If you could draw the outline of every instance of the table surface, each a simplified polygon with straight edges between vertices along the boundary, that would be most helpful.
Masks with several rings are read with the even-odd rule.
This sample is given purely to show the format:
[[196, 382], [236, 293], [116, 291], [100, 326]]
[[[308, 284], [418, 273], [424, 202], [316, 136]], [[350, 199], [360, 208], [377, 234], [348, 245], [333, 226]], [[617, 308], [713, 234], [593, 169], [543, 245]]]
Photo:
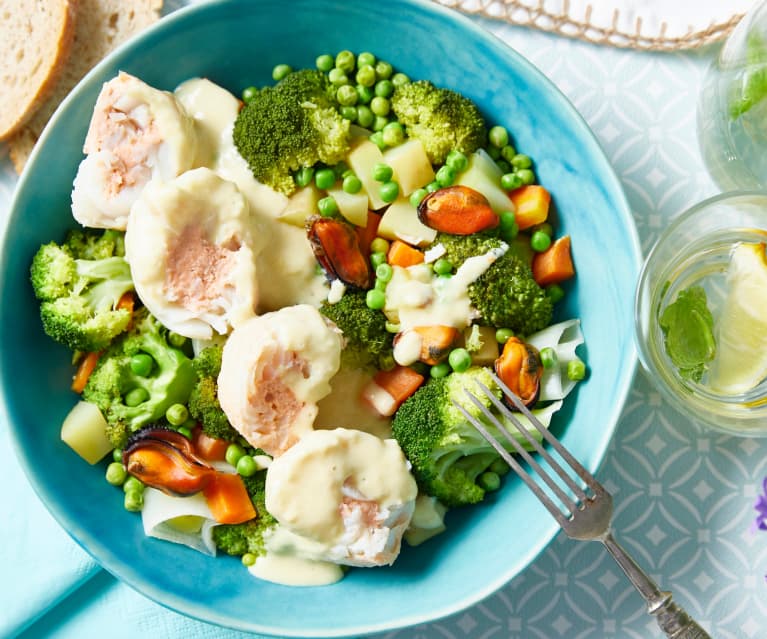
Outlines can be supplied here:
[[[640, 370], [634, 382], [609, 452], [598, 477], [615, 496], [617, 536], [643, 567], [718, 639], [764, 637], [767, 626], [767, 534], [752, 533], [753, 501], [767, 471], [767, 439], [734, 438], [708, 431], [670, 407]], [[717, 48], [685, 53], [653, 54], [595, 46], [497, 22], [476, 20], [533, 62], [566, 94], [594, 131], [623, 185], [646, 253], [669, 220], [691, 204], [717, 192], [702, 164], [695, 135], [695, 102], [702, 75]], [[26, 637], [216, 637], [229, 638], [250, 636], [191, 620], [151, 602], [102, 571], [54, 522], [32, 491], [9, 448], [7, 424], [0, 424], [0, 484], [19, 508], [13, 508], [0, 529], [0, 565], [17, 567], [1, 581], [0, 635]], [[574, 542], [561, 534], [525, 571], [496, 594], [468, 610], [436, 622], [383, 635], [386, 639], [489, 638], [530, 639], [580, 638], [621, 639], [661, 637], [641, 600], [600, 545]], [[14, 180], [5, 149], [0, 147], [0, 214], [5, 218]], [[27, 532], [43, 528], [50, 536], [45, 548], [30, 544]]]

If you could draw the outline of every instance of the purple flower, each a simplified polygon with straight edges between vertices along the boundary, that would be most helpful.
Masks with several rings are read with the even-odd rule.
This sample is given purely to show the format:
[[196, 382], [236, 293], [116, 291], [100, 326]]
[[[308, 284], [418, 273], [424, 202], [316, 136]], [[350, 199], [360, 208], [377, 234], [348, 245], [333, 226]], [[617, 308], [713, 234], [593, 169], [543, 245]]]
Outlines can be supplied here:
[[753, 530], [767, 530], [767, 477], [764, 478], [762, 486], [762, 494], [759, 494], [755, 503], [754, 507], [757, 512], [758, 513], [753, 525]]

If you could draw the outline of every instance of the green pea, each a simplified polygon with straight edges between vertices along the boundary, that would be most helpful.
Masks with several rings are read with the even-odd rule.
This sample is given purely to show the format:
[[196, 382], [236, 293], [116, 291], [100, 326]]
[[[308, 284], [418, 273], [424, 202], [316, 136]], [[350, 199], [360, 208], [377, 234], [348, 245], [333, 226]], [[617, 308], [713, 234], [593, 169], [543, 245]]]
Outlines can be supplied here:
[[435, 180], [424, 187], [427, 192], [427, 193], [431, 193], [439, 189], [440, 187], [439, 183]]
[[253, 457], [247, 454], [240, 457], [236, 465], [236, 470], [238, 474], [244, 477], [250, 477], [258, 471], [258, 466]]
[[375, 279], [374, 288], [379, 291], [384, 292], [385, 292], [388, 282], [385, 281], [378, 278]]
[[369, 140], [378, 146], [381, 151], [386, 150], [386, 145], [384, 141], [382, 132], [379, 130], [372, 134], [369, 138]]
[[383, 127], [382, 132], [383, 140], [389, 147], [393, 147], [403, 143], [405, 138], [405, 134], [404, 129], [399, 122], [389, 122]]
[[513, 173], [513, 170], [510, 164], [506, 161], [502, 159], [498, 159], [495, 163], [498, 168], [500, 169], [503, 174], [508, 173]]
[[121, 462], [114, 461], [107, 466], [105, 477], [108, 483], [114, 486], [122, 486], [127, 478], [127, 471]]
[[154, 361], [150, 355], [143, 353], [137, 353], [131, 357], [130, 366], [131, 371], [135, 374], [142, 377], [148, 377], [153, 369]]
[[335, 62], [335, 67], [341, 70], [345, 73], [349, 73], [354, 70], [356, 63], [355, 55], [350, 50], [342, 50], [336, 55]]
[[351, 85], [345, 84], [346, 85], [339, 86], [336, 92], [336, 99], [341, 106], [352, 106], [356, 105], [359, 97], [355, 88]]
[[400, 332], [401, 325], [398, 323], [391, 322], [387, 321], [385, 324], [385, 328], [387, 332], [391, 333], [396, 334]]
[[392, 94], [394, 90], [394, 86], [391, 80], [385, 79], [377, 81], [374, 87], [374, 94], [380, 97], [389, 98]]
[[327, 73], [334, 67], [335, 63], [333, 56], [328, 54], [324, 54], [317, 57], [315, 63], [317, 69], [323, 72]]
[[439, 275], [443, 275], [452, 273], [453, 269], [453, 265], [448, 259], [444, 258], [439, 258], [434, 262], [433, 267], [434, 272]]
[[497, 491], [500, 487], [500, 477], [495, 472], [489, 471], [481, 473], [477, 480], [478, 485], [486, 491], [491, 492]]
[[453, 371], [458, 372], [464, 372], [471, 366], [472, 360], [471, 356], [467, 349], [463, 348], [456, 348], [449, 353], [448, 362]]
[[190, 433], [196, 428], [198, 424], [197, 420], [192, 417], [190, 417], [180, 426], [179, 431], [183, 428], [190, 432]]
[[387, 62], [379, 60], [375, 66], [376, 74], [379, 79], [389, 79], [393, 72], [393, 68], [391, 64]]
[[432, 366], [429, 371], [430, 376], [435, 379], [442, 378], [450, 374], [451, 370], [450, 364], [446, 362], [443, 362]]
[[541, 349], [539, 355], [540, 353], [541, 362], [545, 370], [546, 369], [551, 369], [556, 366], [558, 361], [556, 351], [550, 347], [546, 347]]
[[551, 237], [545, 233], [541, 231], [535, 231], [532, 235], [530, 241], [530, 245], [533, 250], [537, 252], [542, 252], [546, 250], [550, 247], [551, 243]]
[[166, 411], [165, 417], [170, 424], [174, 426], [181, 426], [189, 419], [189, 412], [186, 406], [180, 403], [177, 403], [170, 406]]
[[382, 184], [380, 188], [379, 194], [381, 199], [386, 203], [394, 202], [397, 198], [399, 194], [399, 184], [395, 181], [387, 181]]
[[511, 191], [517, 189], [523, 185], [522, 180], [517, 173], [504, 173], [501, 178], [501, 187], [507, 191]]
[[499, 149], [509, 144], [509, 135], [507, 129], [502, 126], [498, 125], [492, 127], [488, 133], [488, 137], [490, 144]]
[[283, 79], [293, 71], [292, 67], [286, 64], [278, 64], [273, 68], [272, 75], [273, 80], [278, 81]]
[[357, 106], [357, 124], [362, 127], [368, 129], [374, 124], [375, 120], [375, 116], [368, 106], [363, 104]]
[[513, 167], [518, 170], [521, 169], [529, 169], [532, 165], [532, 161], [530, 157], [526, 155], [522, 154], [516, 154], [511, 158], [510, 162]]
[[366, 65], [359, 68], [355, 77], [357, 83], [362, 86], [373, 87], [376, 82], [376, 76], [375, 69], [370, 65]]
[[391, 80], [395, 87], [404, 86], [402, 85], [407, 84], [410, 82], [410, 78], [404, 73], [398, 72], [392, 76]]
[[516, 173], [522, 181], [522, 185], [529, 185], [535, 183], [535, 175], [533, 171], [529, 169], [519, 169]]
[[167, 340], [170, 345], [176, 348], [180, 348], [186, 343], [187, 339], [186, 337], [180, 334], [173, 331], [170, 331], [167, 336]]
[[519, 231], [519, 227], [515, 221], [514, 224], [505, 229], [501, 229], [500, 234], [501, 237], [504, 241], [509, 242], [513, 241], [518, 235]]
[[446, 187], [450, 186], [454, 183], [456, 176], [455, 170], [448, 165], [444, 165], [437, 170], [436, 176], [436, 180], [441, 187]]
[[500, 149], [496, 147], [491, 145], [485, 150], [492, 159], [497, 161], [501, 156], [501, 151]]
[[133, 491], [141, 494], [145, 491], [145, 486], [139, 479], [134, 476], [128, 476], [125, 480], [123, 484], [123, 488], [125, 492]]
[[567, 377], [572, 381], [580, 381], [584, 379], [586, 374], [586, 369], [585, 365], [583, 361], [579, 359], [575, 359], [568, 362], [567, 367]]
[[393, 275], [393, 270], [392, 266], [387, 263], [383, 263], [378, 266], [375, 271], [376, 276], [381, 282], [388, 283], [391, 279]]
[[246, 104], [250, 102], [258, 93], [258, 88], [254, 86], [249, 86], [243, 90], [242, 95], [242, 99]]
[[177, 428], [177, 431], [189, 440], [192, 440], [193, 436], [192, 431], [191, 429], [185, 426], [181, 426]]
[[138, 387], [133, 389], [126, 394], [124, 399], [124, 403], [129, 407], [135, 407], [143, 403], [149, 399], [149, 395], [148, 391], [143, 388]]
[[412, 193], [409, 198], [410, 203], [412, 206], [417, 208], [421, 202], [428, 193], [427, 188], [419, 188]]
[[451, 150], [446, 159], [446, 165], [451, 168], [457, 173], [463, 172], [468, 167], [468, 159], [465, 154], [457, 150]]
[[333, 196], [327, 196], [320, 199], [317, 203], [317, 205], [320, 215], [327, 218], [337, 216], [339, 212], [338, 204]]
[[316, 171], [314, 178], [317, 188], [325, 190], [332, 188], [336, 180], [335, 172], [329, 168], [323, 168]]
[[361, 52], [357, 57], [357, 63], [358, 67], [368, 66], [374, 66], [376, 63], [376, 59], [374, 54], [370, 52]]
[[240, 445], [236, 443], [231, 443], [227, 448], [225, 455], [225, 459], [227, 463], [236, 468], [238, 461], [246, 454], [244, 448]]
[[370, 248], [371, 252], [376, 253], [380, 253], [387, 254], [390, 246], [389, 242], [385, 238], [377, 237], [371, 241]]
[[339, 109], [340, 115], [345, 119], [354, 122], [357, 116], [357, 111], [356, 107], [352, 106], [341, 106]]
[[382, 353], [379, 357], [378, 364], [380, 370], [387, 371], [393, 370], [396, 366], [396, 362], [391, 352]]
[[370, 309], [377, 310], [382, 310], [385, 306], [385, 292], [375, 289], [370, 289], [372, 290], [367, 291], [366, 298], [366, 304]]
[[387, 258], [386, 253], [382, 252], [373, 252], [370, 256], [370, 262], [375, 270], [380, 264], [386, 263]]
[[355, 88], [358, 95], [358, 102], [366, 105], [369, 104], [374, 96], [374, 92], [372, 87], [369, 87], [358, 84]]
[[533, 232], [538, 231], [542, 232], [549, 236], [549, 237], [553, 237], [554, 230], [552, 225], [546, 221], [542, 223], [538, 224], [533, 227]]
[[380, 96], [376, 96], [371, 99], [370, 103], [370, 107], [374, 114], [380, 116], [387, 116], [390, 111], [390, 103], [388, 99], [384, 97]]
[[255, 554], [251, 553], [246, 553], [242, 555], [241, 560], [242, 564], [247, 567], [253, 566], [256, 562], [257, 558]]
[[294, 178], [297, 186], [300, 187], [304, 187], [309, 185], [314, 177], [314, 173], [315, 171], [313, 167], [301, 167], [295, 174]]
[[328, 74], [328, 78], [331, 84], [335, 86], [340, 86], [345, 85], [350, 83], [348, 76], [341, 69], [333, 67]]
[[124, 498], [124, 509], [130, 512], [140, 512], [143, 508], [144, 500], [142, 492], [131, 490], [125, 493]]
[[499, 226], [500, 230], [511, 229], [516, 225], [516, 217], [513, 211], [502, 211], [499, 215]]
[[511, 329], [507, 328], [500, 328], [496, 330], [495, 336], [496, 340], [499, 344], [505, 344], [510, 338], [514, 337], [514, 333]]
[[506, 144], [501, 150], [500, 155], [505, 161], [511, 162], [513, 158], [517, 155], [516, 150], [512, 145]]
[[391, 180], [393, 176], [393, 171], [392, 167], [385, 163], [380, 162], [375, 164], [372, 170], [372, 175], [373, 179], [379, 182], [387, 182]]
[[359, 192], [362, 187], [362, 182], [356, 175], [352, 174], [343, 178], [342, 187], [343, 191], [349, 194], [355, 194]]
[[123, 453], [122, 449], [116, 448], [112, 451], [112, 457], [115, 462], [122, 462], [122, 457]]
[[493, 472], [502, 477], [510, 472], [510, 468], [506, 462], [502, 458], [498, 458], [492, 462], [488, 469], [489, 471]]
[[546, 293], [550, 300], [555, 303], [561, 300], [565, 295], [565, 293], [561, 286], [557, 284], [551, 284], [545, 288]]

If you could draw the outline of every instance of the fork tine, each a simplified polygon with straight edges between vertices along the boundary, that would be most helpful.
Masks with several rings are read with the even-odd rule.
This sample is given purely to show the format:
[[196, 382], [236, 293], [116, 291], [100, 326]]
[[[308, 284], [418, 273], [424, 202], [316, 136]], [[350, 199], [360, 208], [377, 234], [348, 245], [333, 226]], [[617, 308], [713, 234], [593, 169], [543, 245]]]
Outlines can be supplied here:
[[[552, 468], [563, 481], [575, 494], [579, 501], [585, 501], [588, 497], [582, 488], [561, 465], [532, 435], [528, 429], [520, 421], [483, 383], [477, 381], [477, 386], [479, 386], [488, 398], [494, 405], [517, 429], [527, 440], [533, 448], [541, 457], [547, 461]], [[530, 412], [530, 416], [538, 423], [534, 424], [538, 430], [544, 428], [542, 424]]]
[[464, 391], [469, 398], [481, 411], [484, 415], [504, 436], [514, 447], [521, 457], [540, 475], [542, 479], [556, 495], [560, 501], [570, 513], [575, 512], [577, 505], [563, 490], [554, 480], [549, 473], [545, 472], [536, 459], [517, 441], [511, 436], [501, 423], [479, 399], [467, 390]]
[[[493, 437], [480, 421], [471, 415], [464, 407], [454, 400], [451, 402], [477, 430], [493, 447], [518, 476], [522, 479], [561, 526], [565, 526], [567, 522], [567, 518], [516, 459]], [[520, 453], [524, 450], [519, 442], [515, 440], [513, 442], [518, 453]]]
[[490, 373], [494, 380], [499, 386], [504, 393], [520, 412], [526, 416], [547, 441], [559, 454], [567, 463], [587, 484], [595, 493], [605, 493], [604, 489], [589, 471], [575, 458], [570, 453], [530, 411], [497, 375]]

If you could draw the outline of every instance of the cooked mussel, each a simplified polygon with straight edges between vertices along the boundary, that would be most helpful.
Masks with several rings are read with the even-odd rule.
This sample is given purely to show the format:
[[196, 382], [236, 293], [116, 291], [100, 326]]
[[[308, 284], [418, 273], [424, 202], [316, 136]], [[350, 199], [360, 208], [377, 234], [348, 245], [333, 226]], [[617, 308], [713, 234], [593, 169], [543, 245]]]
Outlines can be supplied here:
[[367, 290], [371, 286], [372, 274], [370, 263], [361, 248], [355, 227], [345, 221], [329, 218], [316, 217], [311, 220], [308, 229], [308, 237], [316, 259], [324, 270], [331, 281], [337, 279], [348, 285]]
[[[511, 337], [505, 344], [501, 355], [495, 362], [495, 372], [511, 391], [518, 396], [526, 407], [530, 407], [537, 401], [540, 390], [540, 380], [543, 372], [543, 368], [539, 351], [533, 346], [515, 337]], [[514, 410], [514, 405], [510, 402], [506, 403]]]
[[493, 210], [485, 196], [472, 188], [465, 186], [458, 185], [438, 189], [424, 197], [418, 206], [417, 211], [419, 219], [424, 225], [441, 232], [456, 235], [468, 235], [481, 231], [497, 227], [499, 223], [499, 217]]
[[128, 473], [136, 477], [145, 484], [170, 495], [191, 495], [203, 489], [215, 474], [216, 470], [208, 465], [195, 454], [191, 441], [177, 431], [156, 426], [148, 426], [133, 435], [123, 451], [122, 461]]

